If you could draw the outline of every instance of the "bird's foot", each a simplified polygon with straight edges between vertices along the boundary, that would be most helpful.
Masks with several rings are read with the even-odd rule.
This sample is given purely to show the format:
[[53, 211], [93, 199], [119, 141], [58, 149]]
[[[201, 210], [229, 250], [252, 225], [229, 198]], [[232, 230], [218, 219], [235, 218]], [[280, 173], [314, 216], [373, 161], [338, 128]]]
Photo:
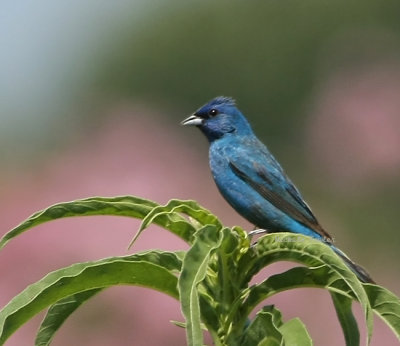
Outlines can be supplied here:
[[250, 238], [251, 238], [256, 235], [266, 233], [271, 233], [268, 230], [264, 229], [256, 229], [258, 228], [255, 229], [248, 234]]
[[265, 229], [263, 229], [255, 228], [254, 230], [248, 233], [248, 234], [250, 241], [251, 243], [252, 241], [251, 247], [253, 247], [257, 244], [258, 240], [258, 238], [254, 240], [253, 237], [254, 237], [261, 234], [270, 233], [270, 231]]

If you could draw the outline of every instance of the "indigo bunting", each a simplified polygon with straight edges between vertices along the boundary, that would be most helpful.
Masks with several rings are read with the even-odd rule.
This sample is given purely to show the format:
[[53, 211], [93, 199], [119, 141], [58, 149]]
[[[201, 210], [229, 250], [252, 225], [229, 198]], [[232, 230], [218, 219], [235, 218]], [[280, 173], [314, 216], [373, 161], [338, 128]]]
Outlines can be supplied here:
[[236, 106], [235, 102], [232, 98], [224, 97], [217, 97], [197, 110], [194, 114], [182, 121], [181, 125], [192, 125], [198, 127], [208, 139], [210, 145], [209, 150], [209, 162], [212, 174], [219, 191], [229, 204], [242, 216], [257, 227], [256, 233], [267, 232], [291, 232], [306, 235], [327, 243], [345, 262], [362, 282], [374, 282], [363, 268], [353, 262], [341, 251], [333, 245], [331, 236], [324, 230], [303, 198], [298, 190], [288, 177], [280, 165], [267, 148], [255, 135], [248, 121]]

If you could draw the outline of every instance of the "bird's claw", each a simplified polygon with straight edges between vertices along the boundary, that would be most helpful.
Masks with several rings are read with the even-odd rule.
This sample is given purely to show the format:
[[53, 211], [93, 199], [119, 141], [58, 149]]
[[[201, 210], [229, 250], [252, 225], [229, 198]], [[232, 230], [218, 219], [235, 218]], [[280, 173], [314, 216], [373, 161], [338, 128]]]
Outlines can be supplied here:
[[248, 233], [250, 234], [248, 234], [250, 238], [251, 238], [256, 235], [265, 233], [269, 233], [268, 230], [262, 229], [255, 229], [252, 231]]

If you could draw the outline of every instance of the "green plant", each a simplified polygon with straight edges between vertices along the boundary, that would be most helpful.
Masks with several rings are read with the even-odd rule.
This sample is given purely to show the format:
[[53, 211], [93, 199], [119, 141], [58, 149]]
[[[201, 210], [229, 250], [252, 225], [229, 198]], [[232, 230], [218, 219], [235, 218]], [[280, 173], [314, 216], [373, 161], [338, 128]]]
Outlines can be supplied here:
[[[279, 292], [300, 287], [317, 287], [327, 289], [330, 293], [348, 345], [359, 345], [360, 337], [358, 326], [351, 309], [352, 301], [358, 301], [363, 309], [367, 327], [369, 340], [372, 334], [374, 312], [386, 322], [396, 335], [400, 339], [400, 300], [385, 288], [370, 284], [362, 284], [337, 255], [326, 245], [307, 237], [284, 233], [264, 235], [252, 246], [246, 232], [238, 227], [228, 228], [223, 226], [217, 217], [193, 201], [172, 200], [163, 207], [151, 201], [131, 196], [111, 198], [92, 198], [57, 204], [35, 214], [5, 235], [0, 242], [0, 247], [4, 247], [11, 239], [39, 224], [59, 218], [90, 215], [116, 215], [143, 219], [138, 235], [153, 223], [163, 227], [186, 241], [190, 246], [188, 251], [171, 252], [159, 250], [152, 250], [127, 256], [107, 258], [92, 262], [80, 263], [52, 272], [13, 298], [0, 312], [0, 345], [4, 343], [18, 328], [42, 310], [48, 308], [47, 314], [41, 324], [34, 345], [48, 345], [64, 321], [82, 304], [105, 288], [115, 285], [138, 285], [152, 288], [180, 300], [185, 322], [175, 324], [186, 327], [188, 345], [203, 345], [203, 329], [207, 330], [216, 345], [311, 345], [312, 341], [303, 323], [297, 318], [284, 322], [279, 311], [275, 306], [264, 306], [250, 322], [248, 315], [262, 301]], [[295, 261], [303, 265], [269, 277], [257, 285], [248, 286], [252, 277], [262, 269], [275, 261]]]

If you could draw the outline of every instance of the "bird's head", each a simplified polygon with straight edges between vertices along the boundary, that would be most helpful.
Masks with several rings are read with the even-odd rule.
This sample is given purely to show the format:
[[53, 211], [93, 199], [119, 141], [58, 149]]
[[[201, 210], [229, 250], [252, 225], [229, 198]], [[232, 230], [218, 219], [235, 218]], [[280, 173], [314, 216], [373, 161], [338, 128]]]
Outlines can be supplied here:
[[246, 119], [236, 106], [235, 102], [232, 98], [220, 96], [212, 100], [200, 108], [193, 114], [181, 122], [182, 125], [188, 125], [197, 126], [206, 136], [210, 142], [221, 138], [230, 134], [245, 135], [252, 132], [250, 126]]

